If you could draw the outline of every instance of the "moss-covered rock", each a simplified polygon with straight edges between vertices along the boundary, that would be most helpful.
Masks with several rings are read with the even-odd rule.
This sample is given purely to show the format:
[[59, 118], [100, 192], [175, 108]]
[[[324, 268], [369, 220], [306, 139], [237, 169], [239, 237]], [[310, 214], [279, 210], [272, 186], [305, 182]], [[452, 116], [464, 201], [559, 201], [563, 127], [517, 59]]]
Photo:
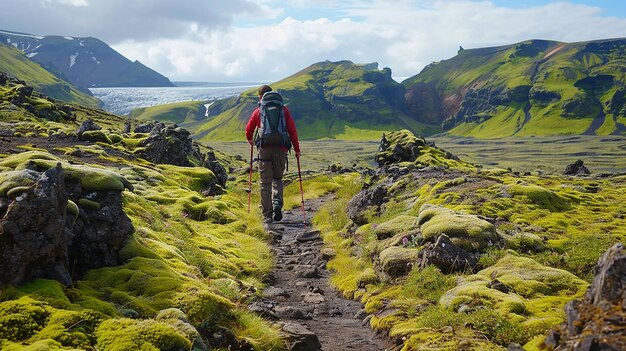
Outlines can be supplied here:
[[404, 215], [399, 215], [388, 221], [377, 225], [372, 225], [372, 230], [376, 237], [376, 238], [380, 240], [389, 238], [395, 236], [399, 234], [405, 234], [411, 231], [415, 231], [418, 227], [418, 218], [414, 216]]
[[[579, 296], [583, 294], [588, 284], [566, 271], [545, 266], [531, 259], [508, 254], [494, 265], [475, 274], [466, 277], [454, 288], [450, 290], [440, 299], [440, 303], [456, 310], [473, 310], [479, 308], [487, 308], [496, 309], [502, 314], [521, 322], [528, 320], [533, 323], [540, 319], [554, 320], [548, 311], [558, 311], [573, 296]], [[497, 289], [496, 285], [491, 282], [496, 279], [507, 287], [507, 289]]]
[[499, 239], [494, 225], [474, 215], [470, 215], [459, 213], [443, 207], [427, 204], [420, 207], [418, 221], [424, 240], [433, 241], [441, 234], [446, 234], [454, 244], [467, 251], [481, 251], [492, 245]]
[[94, 130], [96, 131], [89, 130], [91, 131], [86, 131], [81, 134], [79, 138], [80, 140], [85, 141], [94, 142], [92, 143], [100, 142], [108, 144], [112, 144], [112, 141], [106, 133], [101, 130]]
[[382, 251], [379, 256], [380, 263], [382, 271], [392, 277], [398, 277], [407, 274], [412, 268], [417, 261], [418, 255], [418, 250], [414, 248], [405, 248], [396, 246], [392, 246]]

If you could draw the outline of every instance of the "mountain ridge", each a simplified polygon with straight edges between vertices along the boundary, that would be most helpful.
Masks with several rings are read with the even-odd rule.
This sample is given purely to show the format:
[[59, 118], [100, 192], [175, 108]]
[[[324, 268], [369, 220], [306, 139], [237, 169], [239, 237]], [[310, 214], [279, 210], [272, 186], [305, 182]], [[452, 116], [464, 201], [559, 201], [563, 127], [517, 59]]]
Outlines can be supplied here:
[[36, 90], [55, 99], [82, 104], [92, 107], [97, 107], [100, 103], [98, 99], [92, 96], [91, 92], [86, 89], [81, 88], [74, 85], [47, 70], [39, 64], [31, 60], [19, 50], [13, 47], [0, 43], [0, 71], [10, 76], [23, 80]]
[[460, 50], [456, 56], [427, 66], [418, 74], [403, 81], [406, 91], [407, 107], [410, 113], [423, 121], [441, 124], [441, 130], [452, 135], [487, 137], [494, 137], [569, 134], [622, 134], [626, 132], [623, 99], [626, 78], [623, 72], [626, 62], [626, 39], [618, 38], [568, 43], [537, 39], [497, 47]]
[[23, 33], [0, 30], [0, 41], [21, 50], [31, 59], [39, 63], [47, 69], [72, 83], [86, 88], [93, 87], [149, 87], [174, 86], [168, 79], [157, 72], [137, 61], [132, 62], [97, 38], [87, 37], [83, 38], [57, 35], [39, 36]]
[[[421, 123], [405, 113], [404, 100], [404, 87], [391, 78], [391, 71], [388, 67], [379, 71], [377, 63], [357, 64], [347, 60], [333, 62], [326, 61], [313, 64], [271, 85], [273, 89], [281, 93], [295, 120], [300, 138], [311, 139], [375, 140], [385, 132], [401, 129], [409, 129], [415, 132], [433, 131], [432, 127]], [[207, 118], [194, 121], [183, 125], [191, 130], [199, 140], [214, 140], [229, 141], [238, 140], [253, 109], [257, 106], [258, 98], [255, 88], [244, 91], [240, 96], [215, 101], [208, 109]]]

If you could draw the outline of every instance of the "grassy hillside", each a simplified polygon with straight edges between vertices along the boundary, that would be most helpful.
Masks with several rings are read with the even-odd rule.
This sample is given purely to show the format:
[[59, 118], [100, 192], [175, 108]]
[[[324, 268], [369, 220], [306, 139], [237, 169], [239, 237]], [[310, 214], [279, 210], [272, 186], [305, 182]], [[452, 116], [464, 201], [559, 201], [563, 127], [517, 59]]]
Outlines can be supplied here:
[[142, 121], [153, 120], [161, 122], [181, 124], [186, 122], [187, 123], [203, 119], [205, 114], [207, 101], [190, 101], [186, 102], [173, 103], [143, 108], [136, 108], [131, 111], [130, 116], [131, 118]]
[[[583, 295], [592, 277], [593, 267], [602, 253], [614, 244], [626, 240], [625, 218], [622, 204], [626, 199], [626, 176], [620, 175], [594, 178], [568, 177], [540, 172], [525, 176], [503, 169], [485, 169], [454, 161], [406, 131], [387, 135], [389, 147], [379, 155], [384, 156], [417, 141], [419, 150], [417, 160], [395, 163], [370, 177], [355, 174], [352, 178], [338, 177], [341, 187], [334, 201], [328, 203], [314, 218], [317, 228], [322, 230], [325, 244], [333, 249], [333, 257], [326, 266], [333, 271], [332, 281], [346, 296], [364, 303], [371, 327], [394, 338], [402, 351], [418, 350], [506, 350], [511, 342], [523, 345], [525, 350], [545, 350], [542, 343], [548, 330], [564, 320], [563, 308], [566, 303]], [[475, 266], [453, 256], [456, 249], [461, 249], [477, 260]], [[439, 255], [429, 256], [434, 246], [439, 247]], [[445, 234], [449, 239], [448, 243], [436, 244]]]
[[[100, 110], [72, 105], [73, 117], [59, 112], [55, 120], [39, 118], [20, 106], [16, 109], [2, 100], [9, 95], [0, 92], [0, 128], [4, 132], [0, 144], [0, 197], [12, 201], [7, 194], [29, 188], [28, 179], [19, 180], [16, 173], [42, 171], [59, 163], [69, 177], [98, 190], [93, 193], [127, 183], [121, 197], [123, 210], [132, 222], [135, 232], [127, 238], [120, 252], [121, 264], [88, 270], [84, 275], [73, 275], [68, 287], [55, 280], [41, 278], [14, 286], [4, 284], [0, 292], [0, 346], [2, 350], [44, 349], [157, 350], [247, 349], [266, 350], [284, 350], [285, 346], [275, 326], [246, 310], [247, 301], [264, 286], [264, 279], [273, 267], [273, 259], [257, 208], [248, 213], [243, 200], [246, 196], [245, 190], [235, 187], [225, 195], [207, 196], [206, 186], [215, 183], [215, 175], [205, 167], [184, 167], [151, 163], [136, 156], [148, 134], [123, 133], [127, 118], [112, 115]], [[92, 133], [101, 141], [88, 142], [77, 138], [76, 129], [89, 117], [102, 127], [102, 131]], [[100, 208], [98, 202], [84, 198], [67, 204], [67, 213], [80, 213]], [[61, 111], [55, 104], [33, 98], [27, 102], [42, 110]], [[244, 163], [217, 152], [217, 157], [224, 165], [239, 169]], [[11, 91], [11, 87], [2, 87], [2, 92]]]
[[[358, 65], [348, 61], [331, 62], [327, 61], [315, 64], [293, 75], [270, 85], [282, 94], [295, 120], [300, 138], [307, 139], [377, 140], [383, 132], [406, 128], [419, 133], [428, 133], [432, 128], [411, 118], [404, 113], [403, 87], [391, 79], [390, 69], [379, 70], [371, 65]], [[209, 109], [209, 116], [207, 120], [187, 125], [201, 141], [233, 141], [243, 139], [243, 129], [258, 101], [255, 89], [250, 89], [237, 97], [215, 102]]]
[[407, 87], [407, 102], [410, 113], [420, 120], [440, 123], [442, 130], [452, 135], [492, 138], [512, 136], [579, 134], [604, 135], [626, 133], [626, 112], [624, 108], [626, 53], [626, 40], [615, 39], [577, 43], [564, 43], [540, 40], [533, 40], [506, 46], [492, 48], [461, 50], [456, 57], [430, 65], [417, 75], [402, 82]]
[[54, 75], [27, 57], [20, 51], [10, 46], [0, 44], [0, 72], [4, 72], [11, 77], [17, 77], [33, 87], [38, 91], [53, 98], [68, 102], [95, 107], [99, 105], [99, 102], [96, 98]]

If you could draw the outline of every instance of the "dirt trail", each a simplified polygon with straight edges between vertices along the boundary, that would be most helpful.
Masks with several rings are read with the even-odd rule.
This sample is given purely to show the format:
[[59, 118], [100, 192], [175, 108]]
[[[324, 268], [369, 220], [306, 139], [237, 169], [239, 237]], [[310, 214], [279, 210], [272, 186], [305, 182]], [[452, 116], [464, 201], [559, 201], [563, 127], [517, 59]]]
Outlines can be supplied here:
[[[305, 229], [303, 223], [303, 215], [301, 209], [295, 209], [291, 211], [285, 211], [283, 220], [271, 224], [267, 228], [275, 238], [273, 247], [276, 253], [277, 263], [270, 286], [263, 292], [264, 298], [254, 303], [251, 308], [286, 325], [290, 325], [289, 329], [300, 329], [299, 325], [303, 326], [316, 335], [322, 350], [328, 351], [345, 350], [375, 351], [391, 349], [392, 345], [390, 341], [374, 334], [364, 320], [366, 316], [361, 303], [343, 298], [341, 294], [330, 285], [330, 273], [325, 268], [327, 260], [320, 252], [323, 245], [318, 232], [311, 236], [303, 236], [307, 229], [312, 230], [310, 225]], [[293, 339], [290, 350], [320, 350], [319, 345], [310, 334], [307, 341]], [[330, 201], [329, 197], [306, 202], [308, 220], [324, 201]]]

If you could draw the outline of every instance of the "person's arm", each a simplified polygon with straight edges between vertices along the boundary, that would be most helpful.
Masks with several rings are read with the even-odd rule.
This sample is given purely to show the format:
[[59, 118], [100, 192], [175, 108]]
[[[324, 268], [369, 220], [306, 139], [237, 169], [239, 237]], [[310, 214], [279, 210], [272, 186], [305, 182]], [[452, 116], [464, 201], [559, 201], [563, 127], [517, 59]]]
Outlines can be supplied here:
[[285, 119], [286, 124], [288, 133], [293, 147], [297, 157], [299, 157], [300, 153], [300, 147], [296, 128], [295, 123], [287, 107], [284, 107]]
[[253, 144], [253, 138], [254, 130], [258, 127], [260, 120], [260, 114], [258, 108], [253, 111], [245, 129], [247, 141], [251, 144]]

